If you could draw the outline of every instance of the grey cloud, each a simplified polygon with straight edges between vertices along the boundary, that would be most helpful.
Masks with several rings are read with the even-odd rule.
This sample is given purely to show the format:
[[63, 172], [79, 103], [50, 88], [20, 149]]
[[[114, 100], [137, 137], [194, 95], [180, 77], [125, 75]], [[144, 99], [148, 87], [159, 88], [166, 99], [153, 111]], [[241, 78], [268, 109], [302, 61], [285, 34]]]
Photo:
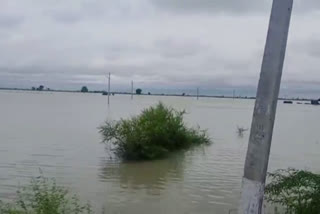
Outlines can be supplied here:
[[[57, 5], [52, 1], [33, 0], [33, 5], [15, 0], [9, 0], [18, 4], [10, 8], [11, 22], [8, 26], [14, 26], [15, 20], [24, 19], [15, 22], [18, 27], [2, 30], [0, 25], [0, 87], [5, 85], [30, 87], [43, 82], [50, 88], [69, 86], [70, 88], [85, 84], [97, 85], [105, 88], [105, 74], [111, 71], [114, 85], [126, 87], [131, 80], [147, 87], [170, 88], [178, 87], [183, 88], [199, 86], [209, 88], [255, 88], [258, 81], [269, 15], [260, 11], [270, 8], [271, 0], [262, 1], [200, 0], [194, 1], [152, 0], [152, 6], [149, 0], [122, 0], [62, 1]], [[294, 87], [298, 86], [304, 89], [313, 88], [320, 80], [318, 69], [320, 65], [319, 56], [319, 29], [315, 27], [320, 17], [319, 13], [294, 13], [283, 77], [283, 87]], [[309, 10], [312, 0], [309, 6], [295, 2], [298, 9]], [[313, 1], [314, 9], [318, 6], [317, 1]], [[5, 17], [5, 23], [10, 23], [9, 19]]]
[[2, 27], [3, 28], [13, 28], [19, 26], [24, 21], [23, 17], [19, 16], [13, 15], [0, 14], [0, 31]]
[[155, 47], [164, 57], [171, 58], [179, 58], [184, 57], [193, 56], [199, 53], [200, 52], [205, 52], [210, 48], [210, 44], [205, 44], [201, 41], [191, 41], [187, 40], [185, 41], [169, 39], [166, 39], [162, 40], [158, 40], [154, 42]]
[[59, 22], [71, 24], [74, 23], [81, 21], [83, 17], [79, 14], [74, 12], [68, 11], [55, 11], [48, 14], [55, 20]]
[[54, 20], [58, 22], [67, 24], [80, 22], [81, 21], [105, 21], [105, 19], [111, 19], [117, 22], [125, 20], [138, 19], [144, 19], [146, 14], [150, 14], [152, 10], [152, 6], [148, 2], [148, 0], [134, 0], [136, 1], [120, 0], [115, 1], [113, 0], [92, 0], [88, 1], [84, 0], [68, 0], [68, 1], [61, 3], [56, 6], [54, 1], [48, 1], [51, 3], [50, 6], [46, 5], [44, 6], [45, 10], [43, 11], [45, 15], [50, 17]]
[[155, 5], [163, 9], [166, 9], [170, 11], [187, 12], [195, 13], [200, 12], [218, 12], [216, 13], [223, 12], [234, 13], [238, 14], [239, 13], [252, 12], [258, 11], [265, 10], [268, 5], [270, 5], [270, 0], [258, 0], [260, 1], [254, 0], [151, 0]]
[[[220, 13], [239, 14], [252, 13], [269, 12], [272, 4], [272, 0], [151, 0], [155, 6], [165, 10], [173, 12], [196, 13], [202, 12], [209, 13]], [[308, 12], [320, 9], [320, 1], [316, 0], [294, 0], [294, 12]]]

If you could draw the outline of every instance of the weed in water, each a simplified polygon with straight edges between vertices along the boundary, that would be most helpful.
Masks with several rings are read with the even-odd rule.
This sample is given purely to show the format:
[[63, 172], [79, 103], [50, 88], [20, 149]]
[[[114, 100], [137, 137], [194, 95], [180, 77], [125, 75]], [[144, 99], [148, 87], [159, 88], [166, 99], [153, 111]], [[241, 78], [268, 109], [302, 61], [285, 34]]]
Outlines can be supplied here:
[[56, 184], [55, 180], [46, 178], [42, 175], [32, 179], [31, 183], [27, 186], [19, 189], [17, 192], [17, 198], [13, 202], [9, 203], [0, 202], [0, 214], [90, 214], [94, 212], [92, 212], [90, 204], [81, 204], [77, 196], [75, 195], [70, 195], [67, 189]]
[[266, 186], [266, 197], [267, 201], [276, 204], [280, 204], [286, 208], [286, 213], [295, 214], [320, 214], [320, 174], [316, 174], [308, 171], [303, 170], [289, 169], [283, 170], [277, 170], [276, 172], [268, 174], [272, 181]]

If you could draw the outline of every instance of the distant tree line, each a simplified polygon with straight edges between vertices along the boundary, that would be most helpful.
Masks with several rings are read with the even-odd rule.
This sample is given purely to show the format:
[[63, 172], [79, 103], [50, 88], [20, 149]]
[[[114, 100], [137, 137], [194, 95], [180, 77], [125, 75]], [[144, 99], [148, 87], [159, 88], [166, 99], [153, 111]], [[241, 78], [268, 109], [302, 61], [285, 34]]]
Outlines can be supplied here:
[[[42, 91], [46, 88], [42, 85], [40, 85], [40, 86], [36, 88], [37, 87], [32, 87], [31, 89], [35, 91], [35, 90], [38, 91]], [[49, 91], [51, 89], [49, 88], [45, 89]]]

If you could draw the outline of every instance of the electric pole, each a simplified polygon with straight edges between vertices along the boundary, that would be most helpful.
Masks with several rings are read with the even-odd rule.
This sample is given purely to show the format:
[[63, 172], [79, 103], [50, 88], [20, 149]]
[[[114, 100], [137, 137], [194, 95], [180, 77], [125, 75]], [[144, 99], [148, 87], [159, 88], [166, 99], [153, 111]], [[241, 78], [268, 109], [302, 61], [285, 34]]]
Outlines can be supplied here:
[[134, 91], [133, 86], [133, 81], [131, 81], [131, 101], [133, 98], [133, 89]]
[[199, 86], [197, 89], [197, 100], [199, 100]]
[[108, 80], [108, 106], [110, 103], [110, 87], [111, 75], [109, 71]]
[[286, 49], [289, 28], [292, 9], [293, 4], [293, 0], [273, 0], [271, 15], [264, 53], [257, 93], [248, 148], [245, 164], [240, 205], [239, 208], [239, 214], [261, 214], [263, 207], [264, 190], [267, 171], [273, 131], [282, 73]]

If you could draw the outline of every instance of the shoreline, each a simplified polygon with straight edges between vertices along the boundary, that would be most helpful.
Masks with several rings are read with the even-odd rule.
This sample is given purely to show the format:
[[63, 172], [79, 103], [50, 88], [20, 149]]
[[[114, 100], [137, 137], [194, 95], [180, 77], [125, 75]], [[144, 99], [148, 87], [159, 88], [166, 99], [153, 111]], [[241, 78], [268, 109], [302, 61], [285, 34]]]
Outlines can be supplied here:
[[[43, 93], [47, 92], [51, 92], [76, 93], [84, 93], [101, 94], [105, 92], [107, 91], [103, 91], [93, 90], [95, 91], [82, 92], [79, 90], [52, 90], [54, 89], [46, 90], [37, 90], [18, 88], [0, 88], [0, 91], [22, 91], [39, 92], [43, 92]], [[236, 99], [256, 99], [256, 97], [248, 96], [238, 96], [232, 97], [234, 96], [218, 95], [199, 95], [198, 97], [201, 98], [215, 98]], [[194, 95], [186, 94], [185, 95], [179, 94], [169, 94], [159, 93], [151, 94], [143, 93], [139, 95], [145, 96], [160, 96], [181, 97], [188, 97], [197, 98], [197, 96], [198, 95]], [[282, 101], [286, 100], [297, 101], [310, 101], [314, 99], [304, 98], [287, 98], [279, 97], [278, 100], [282, 100]], [[115, 92], [111, 92], [111, 94], [126, 95], [131, 95], [131, 93], [129, 92], [113, 91]], [[139, 96], [137, 94], [133, 94], [137, 96]]]

